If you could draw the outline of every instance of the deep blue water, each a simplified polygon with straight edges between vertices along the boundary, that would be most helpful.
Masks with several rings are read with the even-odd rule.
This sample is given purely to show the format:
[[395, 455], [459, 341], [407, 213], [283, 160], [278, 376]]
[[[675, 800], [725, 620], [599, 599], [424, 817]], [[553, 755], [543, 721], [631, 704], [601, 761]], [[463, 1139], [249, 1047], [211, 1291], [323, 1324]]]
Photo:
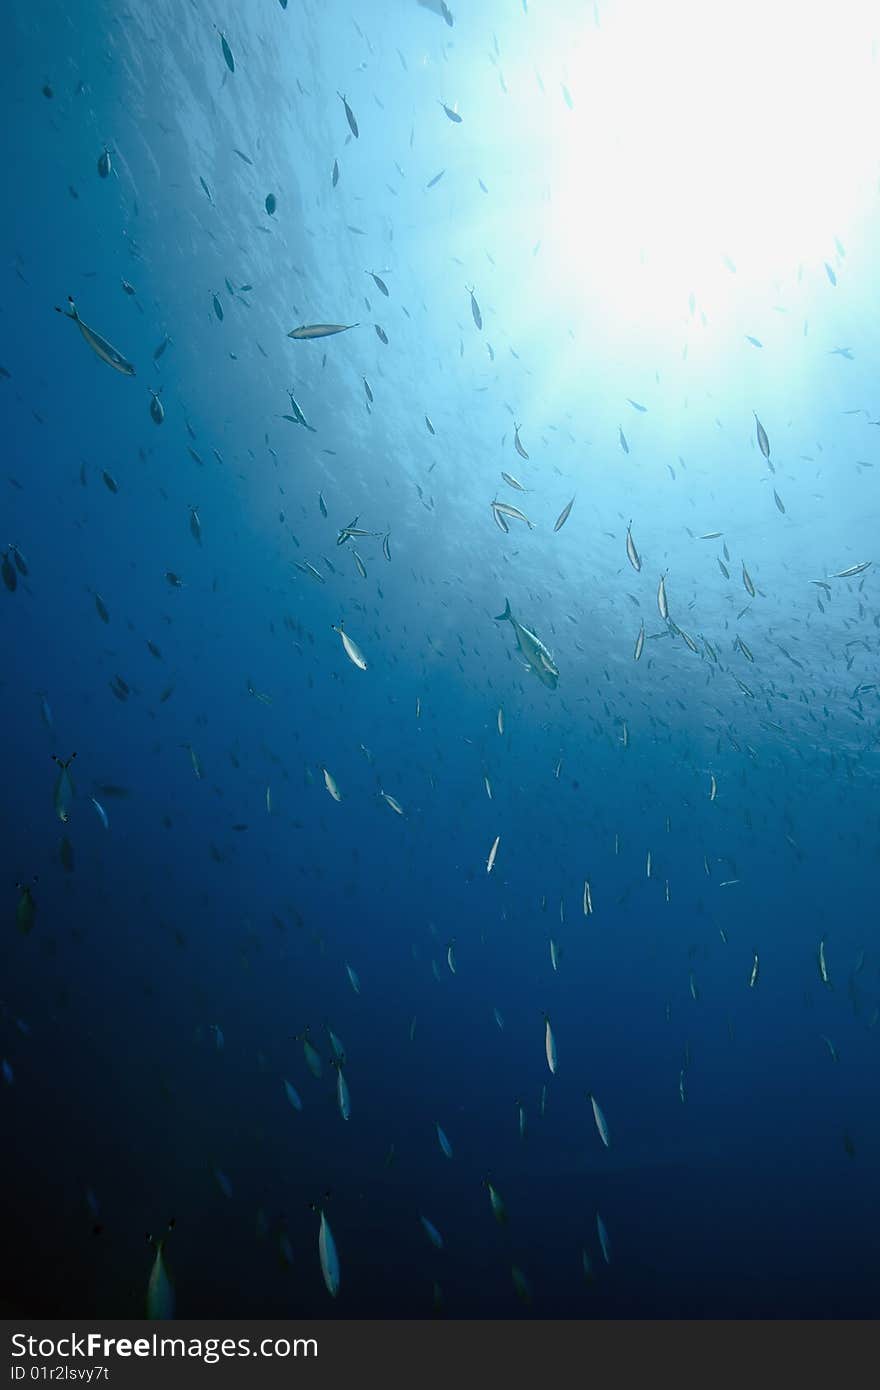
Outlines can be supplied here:
[[[419, 5], [240, 3], [224, 12], [185, 0], [70, 6], [15, 0], [5, 76], [7, 203], [2, 304], [3, 543], [10, 542], [0, 603], [5, 660], [4, 949], [0, 999], [4, 1308], [19, 1315], [140, 1316], [157, 1237], [175, 1219], [165, 1250], [180, 1316], [430, 1316], [472, 1317], [873, 1317], [880, 1246], [878, 1080], [877, 578], [873, 564], [876, 542], [877, 185], [857, 190], [830, 235], [759, 258], [753, 242], [712, 244], [672, 310], [683, 267], [663, 264], [646, 207], [639, 296], [570, 238], [577, 159], [564, 175], [560, 131], [590, 95], [576, 64], [616, 31], [638, 50], [642, 6], [488, 2], [452, 19]], [[610, 186], [584, 180], [583, 238], [632, 233]], [[553, 653], [558, 689], [524, 668], [510, 625], [494, 621], [506, 600]], [[115, 372], [53, 308], [68, 297], [137, 370]], [[334, 1301], [321, 1278], [314, 1205], [322, 1206], [338, 1247], [342, 1285]], [[341, 1118], [327, 1024], [343, 1042], [352, 1115]], [[53, 806], [56, 764], [75, 751], [69, 823]], [[18, 883], [35, 877], [33, 930], [17, 928]], [[310, 342], [286, 334], [314, 322], [357, 326]], [[583, 135], [614, 152], [615, 110]], [[533, 523], [493, 521], [492, 499], [521, 508]], [[332, 625], [344, 623], [368, 667], [351, 664]], [[307, 1026], [324, 1070], [311, 1076], [299, 1037]], [[485, 1179], [503, 1195], [508, 1223], [493, 1220]], [[284, 420], [291, 390], [314, 432]], [[550, 1074], [542, 1013], [549, 1014], [559, 1057]], [[611, 1133], [604, 1147], [586, 1093], [597, 1097]], [[683, 207], [670, 223], [686, 244], [693, 225]], [[532, 1302], [518, 1300], [510, 1267], [527, 1277]], [[443, 1251], [429, 1244], [420, 1214], [443, 1233]], [[161, 392], [164, 422], [151, 420], [149, 387]], [[771, 232], [780, 201], [753, 209]], [[353, 518], [372, 535], [336, 542]], [[629, 519], [642, 568], [625, 554]]]

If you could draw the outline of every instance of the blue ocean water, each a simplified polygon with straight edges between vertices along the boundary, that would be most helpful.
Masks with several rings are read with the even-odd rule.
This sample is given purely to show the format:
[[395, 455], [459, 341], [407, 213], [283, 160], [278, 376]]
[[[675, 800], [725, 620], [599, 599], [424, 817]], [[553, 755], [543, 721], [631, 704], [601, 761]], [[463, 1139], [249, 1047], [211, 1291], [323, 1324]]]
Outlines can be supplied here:
[[[6, 71], [7, 186], [2, 311], [3, 512], [4, 942], [2, 981], [4, 1310], [23, 1316], [140, 1316], [161, 1235], [179, 1317], [856, 1317], [876, 1312], [878, 1237], [877, 665], [876, 521], [877, 178], [830, 187], [834, 150], [813, 171], [828, 227], [777, 236], [791, 188], [755, 199], [725, 241], [709, 238], [694, 163], [664, 203], [652, 202], [649, 160], [628, 179], [623, 136], [639, 86], [594, 95], [613, 51], [644, 62], [649, 6], [491, 1], [478, 6], [239, 3], [15, 3]], [[115, 371], [59, 309], [72, 297], [82, 319], [136, 369]], [[335, 1236], [342, 1282], [331, 1297], [318, 1259], [319, 1210]], [[828, 59], [876, 72], [870, 35]], [[329, 1027], [342, 1045], [351, 1111], [342, 1117]], [[314, 324], [352, 326], [320, 339], [288, 336]], [[70, 805], [55, 762], [73, 755]], [[304, 1058], [305, 1030], [323, 1062], [319, 1079]], [[350, 660], [335, 625], [354, 640], [367, 670]], [[490, 1181], [508, 1218], [493, 1218]]]

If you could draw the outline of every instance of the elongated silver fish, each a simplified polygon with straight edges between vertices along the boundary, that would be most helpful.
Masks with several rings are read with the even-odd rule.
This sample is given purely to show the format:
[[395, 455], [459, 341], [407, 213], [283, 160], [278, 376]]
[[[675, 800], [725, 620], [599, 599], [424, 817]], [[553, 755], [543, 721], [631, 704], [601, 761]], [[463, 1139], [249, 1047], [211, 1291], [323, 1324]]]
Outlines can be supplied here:
[[526, 628], [513, 617], [508, 599], [503, 614], [496, 616], [495, 621], [509, 621], [513, 627], [519, 649], [528, 662], [529, 666], [541, 682], [551, 689], [556, 689], [559, 677], [559, 672], [549, 651], [534, 632]]
[[303, 340], [330, 336], [347, 330], [360, 325], [356, 323], [352, 325], [331, 324], [302, 325], [290, 331], [287, 335], [290, 339]]
[[135, 376], [135, 367], [101, 335], [93, 330], [83, 322], [79, 315], [72, 297], [68, 296], [69, 311], [55, 306], [56, 311], [73, 320], [77, 325], [84, 339], [100, 359], [124, 375]]

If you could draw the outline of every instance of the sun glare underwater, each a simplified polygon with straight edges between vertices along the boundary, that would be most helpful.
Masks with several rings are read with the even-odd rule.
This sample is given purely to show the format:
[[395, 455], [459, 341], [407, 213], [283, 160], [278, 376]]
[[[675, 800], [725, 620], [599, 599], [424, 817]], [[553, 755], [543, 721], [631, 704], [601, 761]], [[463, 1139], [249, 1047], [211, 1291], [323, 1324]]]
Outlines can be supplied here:
[[880, 1246], [880, 954], [875, 927], [880, 620], [877, 566], [880, 99], [877, 9], [864, 4], [396, 0], [392, 3], [167, 0], [13, 3], [6, 84], [7, 178], [0, 397], [4, 430], [2, 577], [6, 933], [0, 1008], [5, 1313], [38, 1317], [873, 1317]]

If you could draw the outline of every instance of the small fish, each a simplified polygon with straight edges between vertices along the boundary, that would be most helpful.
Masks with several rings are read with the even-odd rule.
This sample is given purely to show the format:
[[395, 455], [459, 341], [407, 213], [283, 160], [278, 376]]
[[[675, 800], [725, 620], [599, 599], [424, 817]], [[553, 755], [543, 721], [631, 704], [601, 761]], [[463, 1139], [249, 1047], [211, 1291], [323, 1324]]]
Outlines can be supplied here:
[[545, 1053], [548, 1066], [551, 1073], [555, 1075], [557, 1070], [557, 1050], [556, 1041], [551, 1026], [549, 1016], [545, 1015]]
[[453, 1159], [453, 1151], [449, 1140], [439, 1123], [435, 1121], [435, 1128], [438, 1142], [443, 1153], [449, 1159]]
[[554, 527], [554, 532], [558, 532], [565, 523], [570, 514], [575, 498], [573, 497], [563, 509], [556, 521]]
[[79, 315], [72, 297], [68, 296], [69, 310], [63, 310], [55, 305], [56, 311], [73, 320], [78, 326], [82, 336], [98, 357], [123, 375], [132, 376], [136, 374], [134, 366], [105, 339], [83, 322]]
[[432, 422], [426, 414], [424, 417], [427, 428], [432, 435], [436, 435], [436, 432]]
[[351, 325], [331, 324], [303, 325], [292, 330], [287, 335], [290, 339], [304, 340], [329, 336], [348, 330], [359, 325], [356, 323]]
[[419, 1219], [430, 1241], [438, 1250], [442, 1250], [444, 1246], [443, 1238], [437, 1229], [429, 1219], [422, 1215], [420, 1215]]
[[597, 1211], [596, 1217], [597, 1231], [602, 1252], [606, 1265], [611, 1263], [610, 1243], [607, 1230], [601, 1216]]
[[620, 426], [619, 427], [619, 444], [624, 453], [628, 455], [630, 451], [625, 435]]
[[107, 814], [103, 806], [93, 797], [89, 797], [105, 830], [109, 830], [109, 822]]
[[475, 297], [474, 288], [465, 287], [470, 296], [471, 302], [471, 307], [473, 319], [478, 330], [482, 329], [483, 323], [480, 308]]
[[641, 570], [641, 559], [631, 535], [631, 527], [632, 523], [631, 520], [627, 527], [626, 540], [626, 551], [627, 557], [633, 568], [638, 572]]
[[334, 188], [337, 184], [339, 179], [339, 169], [338, 162], [335, 158], [332, 171], [332, 185]]
[[602, 1110], [592, 1093], [587, 1093], [587, 1096], [591, 1103], [596, 1127], [603, 1144], [606, 1148], [610, 1148], [610, 1136], [606, 1119]]
[[380, 795], [393, 811], [402, 816], [405, 814], [403, 808], [397, 799], [391, 795], [380, 789]]
[[819, 970], [820, 978], [827, 987], [831, 988], [831, 984], [828, 973], [825, 955], [825, 942], [823, 937], [819, 943], [817, 954], [817, 961]]
[[344, 631], [341, 623], [337, 625], [331, 625], [332, 629], [339, 635], [346, 654], [351, 662], [361, 670], [367, 671], [367, 663], [357, 644]]
[[318, 1241], [320, 1266], [326, 1287], [332, 1297], [337, 1296], [340, 1286], [340, 1265], [335, 1241], [322, 1209], [320, 1215], [319, 1237]]
[[756, 423], [757, 440], [759, 445], [760, 450], [765, 459], [769, 461], [770, 455], [770, 446], [767, 434], [757, 415], [753, 412]]
[[303, 1108], [302, 1102], [298, 1093], [291, 1083], [285, 1079], [283, 1083], [286, 1096], [294, 1110], [301, 1112]]
[[485, 1179], [485, 1184], [487, 1188], [492, 1211], [495, 1218], [499, 1225], [505, 1225], [507, 1222], [507, 1214], [504, 1203], [499, 1192], [489, 1180]]
[[842, 571], [835, 574], [831, 577], [840, 578], [847, 578], [852, 577], [861, 573], [868, 569], [873, 562], [867, 561], [852, 566]]
[[357, 122], [353, 113], [345, 97], [341, 93], [337, 93], [343, 103], [348, 124], [354, 137], [359, 139], [359, 132]]
[[53, 802], [55, 811], [58, 818], [64, 825], [70, 821], [70, 806], [75, 794], [75, 790], [69, 769], [77, 755], [74, 751], [67, 760], [63, 760], [52, 754], [52, 759], [58, 769], [58, 773], [55, 784]]
[[388, 338], [383, 328], [379, 325], [375, 323], [374, 328], [376, 333], [380, 340], [384, 345], [388, 345]]
[[[754, 989], [759, 977], [759, 957], [757, 951], [754, 954], [753, 964], [749, 980], [749, 987]], [[723, 883], [721, 886], [725, 886]]]
[[429, 189], [433, 187], [438, 183], [445, 173], [445, 169], [443, 169], [427, 183], [426, 188]]
[[462, 116], [455, 110], [449, 108], [444, 102], [440, 101], [438, 102], [442, 107], [449, 120], [455, 123], [462, 123]]
[[155, 1255], [148, 1282], [146, 1300], [146, 1317], [151, 1320], [169, 1320], [174, 1318], [174, 1290], [164, 1260], [164, 1248], [167, 1238], [175, 1224], [172, 1218], [165, 1235], [158, 1241], [153, 1241], [151, 1236], [146, 1237], [155, 1248]]
[[644, 622], [642, 622], [640, 628], [636, 641], [633, 657], [636, 662], [640, 659], [643, 651], [645, 639], [645, 631]]
[[745, 566], [744, 562], [742, 562], [742, 578], [744, 587], [751, 597], [755, 597], [756, 591], [752, 580]]
[[106, 179], [112, 171], [111, 159], [109, 150], [105, 147], [98, 159], [97, 164], [97, 170], [99, 175], [102, 179]]
[[835, 272], [828, 262], [824, 262], [824, 266], [828, 279], [832, 286], [837, 286], [837, 280]]
[[265, 199], [265, 206], [267, 214], [271, 216], [275, 213], [277, 206], [277, 201], [275, 195], [270, 192]]
[[776, 490], [774, 488], [773, 495], [775, 504], [780, 513], [785, 514], [786, 510], [784, 503]]
[[234, 59], [230, 47], [224, 34], [220, 32], [221, 48], [225, 63], [230, 72], [234, 74], [235, 68]]
[[501, 472], [501, 476], [504, 481], [515, 490], [521, 492], [525, 492], [526, 490], [520, 482], [514, 477], [503, 470]]
[[529, 456], [522, 444], [519, 433], [521, 426], [515, 423], [515, 437], [514, 442], [517, 453], [524, 459], [528, 460]]
[[487, 861], [487, 874], [492, 872], [495, 862], [500, 841], [500, 833], [495, 839], [491, 847]]
[[356, 994], [360, 994], [360, 983], [358, 975], [350, 965], [346, 963], [345, 968], [353, 990]]
[[19, 931], [24, 935], [29, 934], [34, 928], [36, 917], [36, 906], [31, 887], [23, 883], [18, 883], [16, 886], [20, 895], [16, 910], [16, 924]]
[[389, 291], [387, 286], [383, 280], [374, 272], [370, 271], [366, 271], [367, 274], [370, 275], [380, 292], [387, 297], [389, 297]]
[[665, 576], [661, 576], [658, 587], [657, 596], [657, 600], [658, 610], [662, 619], [667, 620], [669, 615], [667, 597], [665, 587]]
[[327, 769], [322, 767], [322, 772], [326, 789], [336, 802], [341, 802], [342, 798], [334, 777]]

